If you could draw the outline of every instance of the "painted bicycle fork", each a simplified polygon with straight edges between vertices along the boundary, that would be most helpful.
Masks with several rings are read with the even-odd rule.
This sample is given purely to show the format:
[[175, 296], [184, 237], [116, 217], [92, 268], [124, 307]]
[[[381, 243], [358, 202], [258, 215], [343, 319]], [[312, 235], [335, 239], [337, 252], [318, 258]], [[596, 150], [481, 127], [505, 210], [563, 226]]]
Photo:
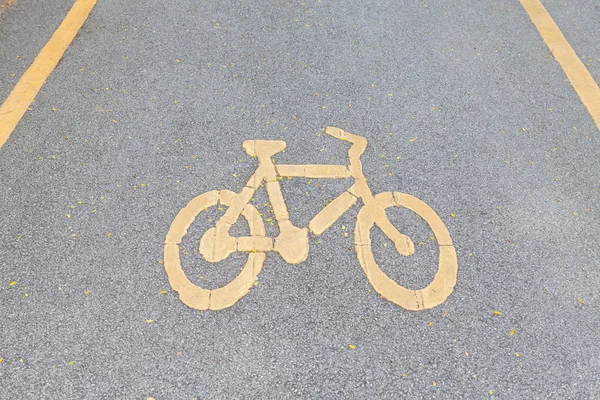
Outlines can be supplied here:
[[[363, 173], [360, 158], [367, 145], [366, 139], [343, 131], [337, 128], [328, 127], [325, 133], [353, 144], [349, 151], [350, 167], [342, 165], [276, 165], [271, 157], [285, 149], [286, 145], [284, 141], [250, 140], [243, 142], [243, 148], [250, 156], [257, 157], [259, 165], [256, 171], [219, 221], [201, 237], [199, 249], [200, 253], [208, 262], [220, 262], [235, 252], [278, 252], [285, 261], [292, 264], [297, 264], [306, 260], [309, 251], [308, 236], [308, 229], [294, 226], [291, 222], [278, 180], [284, 177], [326, 178], [335, 179], [354, 178], [355, 182], [350, 188], [330, 203], [311, 220], [308, 227], [312, 233], [320, 235], [356, 203], [357, 199], [362, 199], [367, 211], [372, 214], [375, 222], [394, 243], [399, 254], [407, 256], [414, 253], [414, 245], [410, 238], [402, 234], [391, 224], [369, 188]], [[233, 237], [228, 233], [230, 229], [264, 181], [280, 232], [276, 238], [251, 236]]]

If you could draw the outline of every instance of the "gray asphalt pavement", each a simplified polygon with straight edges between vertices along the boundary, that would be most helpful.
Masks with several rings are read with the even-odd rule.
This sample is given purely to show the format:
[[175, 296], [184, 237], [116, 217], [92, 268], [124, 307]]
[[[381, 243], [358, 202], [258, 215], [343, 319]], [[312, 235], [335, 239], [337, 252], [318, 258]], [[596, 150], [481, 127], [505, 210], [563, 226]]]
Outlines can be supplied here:
[[600, 82], [600, 49], [596, 42], [600, 35], [600, 3], [596, 2], [574, 3], [557, 0], [545, 0], [544, 4], [548, 11], [552, 16], [564, 35], [594, 78], [596, 82]]
[[[338, 1], [100, 1], [0, 153], [0, 398], [244, 399], [248, 398], [303, 399], [425, 398], [600, 399], [600, 273], [600, 139], [597, 127], [517, 0], [344, 2]], [[437, 211], [449, 230], [458, 254], [458, 280], [453, 294], [440, 307], [413, 313], [385, 300], [372, 289], [355, 256], [353, 231], [359, 207], [354, 207], [321, 236], [309, 235], [310, 257], [302, 264], [292, 266], [270, 252], [255, 287], [231, 309], [201, 312], [184, 306], [169, 286], [163, 263], [163, 244], [173, 218], [193, 197], [213, 189], [241, 190], [257, 165], [241, 148], [245, 139], [282, 139], [288, 149], [274, 157], [277, 163], [346, 164], [349, 145], [323, 134], [325, 126], [335, 126], [367, 138], [369, 145], [361, 160], [372, 192], [399, 191], [417, 196]], [[0, 16], [0, 94], [3, 100], [68, 11], [72, 1], [18, 0]], [[376, 227], [372, 250], [386, 274], [414, 290], [426, 286], [436, 273], [437, 249], [424, 222], [409, 211], [392, 210], [389, 219], [417, 243], [415, 256], [400, 258]], [[600, 81], [600, 8], [573, 2], [543, 1], [577, 53], [591, 62], [590, 73]], [[220, 211], [211, 209], [193, 224], [183, 243], [182, 264], [191, 281], [212, 289], [229, 282], [244, 264], [241, 253], [215, 265], [202, 260], [197, 250], [199, 238]], [[293, 223], [304, 227], [321, 208], [351, 185], [349, 180], [283, 179], [282, 189]], [[267, 195], [260, 191], [253, 202], [267, 218], [269, 211]], [[267, 222], [267, 232], [276, 237], [277, 229]]]

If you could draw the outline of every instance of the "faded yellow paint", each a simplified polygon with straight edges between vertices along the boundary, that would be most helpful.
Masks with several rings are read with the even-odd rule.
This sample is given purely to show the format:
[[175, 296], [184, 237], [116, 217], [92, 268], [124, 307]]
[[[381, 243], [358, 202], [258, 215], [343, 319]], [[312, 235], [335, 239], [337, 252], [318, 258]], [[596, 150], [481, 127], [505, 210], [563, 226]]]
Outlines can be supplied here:
[[13, 2], [14, 4], [14, 0], [2, 0], [0, 3], [0, 15], [2, 14], [4, 10], [6, 10]]
[[351, 175], [347, 167], [342, 165], [289, 165], [281, 164], [276, 166], [277, 174], [282, 177], [296, 177], [319, 178], [349, 178]]
[[344, 192], [325, 207], [309, 222], [309, 228], [314, 234], [319, 235], [332, 225], [342, 215], [357, 202], [357, 197], [348, 192]]
[[[278, 179], [285, 176], [338, 179], [353, 178], [354, 184], [320, 211], [308, 224], [313, 233], [320, 235], [361, 199], [364, 205], [358, 214], [355, 230], [355, 248], [362, 269], [376, 291], [390, 301], [410, 310], [419, 310], [431, 308], [443, 303], [452, 292], [456, 282], [458, 265], [454, 248], [449, 233], [441, 219], [427, 204], [415, 197], [397, 192], [386, 192], [373, 196], [363, 175], [360, 157], [368, 145], [365, 138], [329, 127], [325, 133], [353, 144], [349, 150], [349, 166], [331, 165], [275, 165], [272, 156], [286, 148], [284, 141], [249, 140], [244, 142], [243, 147], [248, 154], [258, 158], [258, 168], [239, 195], [227, 190], [207, 192], [195, 198], [177, 214], [165, 239], [165, 266], [171, 285], [186, 305], [198, 309], [219, 309], [231, 306], [247, 293], [254, 284], [264, 262], [266, 252], [275, 251], [290, 264], [302, 263], [308, 256], [308, 229], [295, 226], [291, 223]], [[375, 224], [395, 243], [396, 252], [407, 257], [415, 252], [414, 245], [411, 239], [397, 230], [386, 217], [385, 210], [391, 206], [408, 208], [429, 223], [439, 247], [438, 270], [432, 282], [421, 290], [412, 290], [401, 286], [386, 275], [378, 266], [371, 251], [370, 231]], [[211, 207], [216, 207], [218, 202], [228, 208], [221, 219], [200, 238], [199, 252], [208, 262], [219, 262], [235, 252], [248, 252], [248, 260], [238, 276], [229, 284], [214, 290], [203, 289], [189, 281], [181, 267], [178, 247], [191, 224], [199, 213]], [[280, 232], [276, 238], [267, 237], [261, 215], [250, 202], [257, 190], [264, 182]], [[241, 215], [246, 219], [250, 228], [250, 236], [232, 237], [228, 231]]]
[[[181, 266], [179, 251], [179, 245], [191, 224], [199, 213], [211, 207], [216, 207], [218, 202], [225, 206], [231, 206], [233, 199], [237, 196], [231, 191], [224, 190], [220, 191], [211, 191], [200, 195], [190, 201], [186, 207], [179, 212], [172, 224], [166, 239], [164, 249], [164, 263], [171, 287], [179, 294], [181, 301], [190, 307], [201, 310], [212, 309], [219, 309], [231, 306], [247, 293], [255, 282], [264, 262], [265, 252], [248, 252], [248, 259], [240, 274], [229, 284], [214, 290], [204, 289], [193, 283], [188, 279]], [[263, 222], [254, 206], [248, 203], [240, 214], [248, 221], [252, 237], [264, 237], [265, 233]]]
[[366, 207], [360, 210], [355, 231], [357, 238], [355, 246], [359, 261], [367, 277], [377, 292], [387, 299], [407, 309], [415, 311], [432, 308], [444, 302], [452, 292], [456, 283], [458, 266], [455, 250], [446, 227], [439, 217], [428, 205], [417, 198], [406, 194], [385, 192], [375, 196], [381, 210], [394, 206], [406, 208], [414, 212], [426, 221], [433, 232], [439, 247], [438, 270], [432, 282], [425, 288], [418, 290], [411, 290], [401, 286], [390, 278], [379, 268], [372, 254], [369, 233], [372, 226], [376, 223], [382, 228], [377, 218], [381, 218], [378, 213], [370, 213]]
[[264, 252], [273, 251], [274, 246], [273, 239], [268, 237], [252, 236], [245, 237], [241, 237], [237, 238], [237, 252]]
[[285, 202], [282, 194], [280, 184], [276, 181], [271, 182], [267, 182], [266, 187], [267, 192], [276, 218], [279, 222], [289, 220], [289, 216]]
[[553, 55], [560, 65], [586, 108], [587, 108], [598, 129], [600, 130], [600, 89], [587, 69], [568, 42], [552, 18], [543, 5], [540, 0], [519, 0], [534, 24]]
[[87, 18], [97, 0], [76, 0], [73, 6], [50, 39], [18, 82], [0, 108], [0, 148], [4, 145], [44, 83]]

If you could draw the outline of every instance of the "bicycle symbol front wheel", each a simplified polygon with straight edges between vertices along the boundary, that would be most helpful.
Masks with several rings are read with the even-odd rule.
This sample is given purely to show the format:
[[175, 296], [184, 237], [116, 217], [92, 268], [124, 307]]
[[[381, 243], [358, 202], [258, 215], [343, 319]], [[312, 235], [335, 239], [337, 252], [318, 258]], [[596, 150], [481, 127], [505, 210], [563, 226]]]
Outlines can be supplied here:
[[458, 266], [456, 252], [449, 233], [445, 225], [435, 211], [428, 204], [413, 196], [398, 192], [383, 192], [374, 197], [384, 213], [386, 209], [393, 206], [407, 208], [426, 221], [433, 232], [439, 247], [438, 270], [430, 284], [423, 289], [412, 290], [400, 285], [388, 276], [376, 263], [371, 248], [370, 232], [375, 222], [374, 214], [365, 205], [359, 212], [355, 232], [355, 243], [357, 255], [362, 268], [374, 289], [386, 299], [406, 309], [415, 311], [432, 308], [443, 303], [452, 292], [456, 283]]
[[[262, 268], [265, 258], [265, 252], [254, 252], [248, 253], [247, 262], [240, 272], [230, 283], [217, 289], [209, 290], [192, 283], [186, 275], [181, 266], [179, 246], [188, 229], [200, 212], [215, 206], [219, 203], [224, 206], [229, 207], [237, 194], [228, 190], [215, 190], [201, 194], [190, 201], [177, 215], [173, 221], [165, 241], [164, 250], [164, 264], [171, 287], [178, 293], [181, 301], [192, 308], [200, 310], [210, 309], [215, 310], [226, 308], [234, 304], [242, 297], [249, 292]], [[241, 214], [247, 220], [250, 230], [250, 235], [264, 237], [265, 233], [264, 224], [260, 214], [253, 205], [247, 204]]]

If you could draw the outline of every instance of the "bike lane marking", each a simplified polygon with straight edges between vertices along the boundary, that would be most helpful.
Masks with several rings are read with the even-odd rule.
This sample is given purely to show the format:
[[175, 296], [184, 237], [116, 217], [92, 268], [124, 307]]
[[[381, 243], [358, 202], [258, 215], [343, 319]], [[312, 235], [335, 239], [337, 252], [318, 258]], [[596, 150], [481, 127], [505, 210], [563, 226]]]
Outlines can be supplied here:
[[87, 18], [97, 0], [76, 0], [74, 4], [64, 19], [30, 66], [19, 80], [0, 108], [0, 148], [4, 145], [48, 77], [58, 63]]
[[568, 42], [540, 0], [519, 0], [553, 55], [563, 70], [584, 105], [587, 109], [600, 131], [600, 89], [588, 70]]
[[[282, 165], [279, 169], [271, 156], [285, 148], [285, 142], [254, 140], [244, 142], [244, 148], [249, 155], [258, 158], [259, 166], [244, 188], [237, 194], [228, 190], [213, 190], [195, 197], [178, 213], [171, 225], [164, 242], [164, 265], [171, 286], [179, 295], [180, 300], [189, 307], [201, 310], [218, 310], [232, 306], [252, 289], [262, 268], [267, 252], [278, 252], [287, 263], [298, 264], [306, 260], [309, 249], [307, 227], [299, 228], [291, 224], [279, 182], [283, 177], [315, 177], [338, 179], [354, 178], [355, 182], [350, 188], [322, 209], [307, 225], [313, 234], [320, 235], [361, 198], [363, 203], [357, 217], [354, 243], [357, 256], [364, 273], [375, 290], [384, 298], [408, 310], [417, 311], [433, 308], [443, 303], [453, 291], [457, 281], [458, 261], [451, 237], [444, 223], [431, 207], [416, 197], [397, 192], [384, 192], [373, 196], [364, 178], [360, 157], [367, 145], [367, 139], [330, 126], [325, 132], [333, 137], [352, 144], [348, 154], [350, 163], [349, 167], [330, 165]], [[438, 269], [432, 281], [425, 288], [414, 290], [401, 286], [387, 275], [377, 264], [371, 249], [370, 230], [376, 224], [394, 242], [398, 253], [408, 257], [415, 252], [411, 239], [397, 231], [386, 217], [385, 210], [390, 207], [402, 207], [412, 211], [423, 219], [429, 226], [439, 246]], [[229, 207], [215, 226], [206, 231], [200, 240], [199, 253], [207, 262], [220, 262], [236, 251], [248, 254], [247, 262], [237, 277], [224, 286], [210, 290], [202, 288], [189, 280], [183, 270], [179, 254], [182, 240], [199, 213], [219, 204]], [[281, 233], [275, 238], [267, 237], [261, 215], [250, 202], [256, 191], [264, 185]], [[228, 233], [231, 226], [236, 223], [240, 215], [246, 219], [250, 228], [250, 237], [233, 237]]]

